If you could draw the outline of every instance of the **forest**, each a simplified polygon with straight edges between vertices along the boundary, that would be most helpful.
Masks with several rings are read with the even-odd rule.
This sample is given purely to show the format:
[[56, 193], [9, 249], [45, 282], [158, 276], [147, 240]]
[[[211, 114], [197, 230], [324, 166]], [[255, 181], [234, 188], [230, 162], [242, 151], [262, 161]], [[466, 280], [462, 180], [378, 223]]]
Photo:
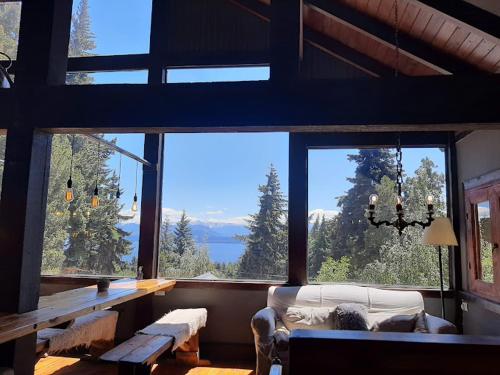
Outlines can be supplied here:
[[[308, 274], [310, 282], [350, 282], [385, 285], [437, 286], [439, 282], [437, 252], [432, 248], [419, 244], [422, 232], [421, 228], [408, 228], [401, 237], [394, 229], [369, 227], [366, 217], [368, 197], [376, 192], [384, 203], [377, 208], [377, 214], [386, 218], [394, 217], [395, 187], [395, 165], [392, 150], [374, 150], [361, 150], [349, 156], [349, 160], [356, 165], [354, 176], [348, 179], [350, 187], [338, 200], [338, 215], [332, 218], [318, 216], [311, 218], [308, 246]], [[116, 196], [119, 181], [116, 172], [106, 165], [113, 152], [81, 136], [54, 135], [46, 217], [42, 270], [42, 274], [89, 274], [130, 276], [136, 273], [137, 262], [135, 258], [124, 261], [133, 251], [129, 235], [119, 224], [128, 219], [122, 215], [123, 208]], [[195, 244], [191, 230], [189, 214], [185, 212], [177, 223], [171, 223], [168, 217], [163, 218], [160, 236], [159, 274], [166, 277], [189, 278], [208, 274], [216, 278], [233, 279], [286, 280], [288, 257], [287, 199], [281, 190], [278, 173], [271, 164], [263, 184], [257, 187], [258, 207], [248, 221], [249, 234], [244, 236], [245, 250], [237, 263], [215, 263], [211, 261], [207, 246]], [[437, 215], [445, 215], [445, 179], [430, 159], [424, 158], [415, 172], [405, 177], [405, 209], [409, 219], [425, 217], [425, 197], [431, 193], [436, 199], [435, 207]], [[89, 56], [96, 47], [89, 10], [88, 0], [81, 0], [73, 16], [69, 56]], [[17, 45], [19, 14], [19, 4], [0, 3], [0, 49], [15, 57]], [[67, 84], [92, 84], [92, 77], [86, 73], [68, 74]], [[75, 199], [69, 203], [64, 200], [67, 179], [71, 171]], [[91, 207], [90, 198], [97, 183], [102, 203], [96, 208]], [[4, 159], [6, 136], [0, 136], [0, 160]], [[2, 160], [0, 164], [0, 183], [4, 165]]]

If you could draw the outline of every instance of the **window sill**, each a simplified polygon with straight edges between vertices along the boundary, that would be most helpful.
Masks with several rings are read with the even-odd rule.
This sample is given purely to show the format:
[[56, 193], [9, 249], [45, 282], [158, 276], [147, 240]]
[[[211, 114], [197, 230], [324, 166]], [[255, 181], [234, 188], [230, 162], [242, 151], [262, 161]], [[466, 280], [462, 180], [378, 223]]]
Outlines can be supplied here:
[[[247, 281], [229, 280], [205, 280], [183, 279], [177, 279], [175, 288], [198, 289], [212, 289], [247, 290], [266, 290], [271, 286], [291, 286], [285, 282], [257, 281], [245, 280]], [[79, 275], [71, 276], [41, 276], [41, 282], [48, 284], [69, 284], [82, 287], [96, 284], [99, 279], [103, 278], [107, 278], [111, 280], [117, 280], [127, 277], [99, 276], [89, 276]], [[357, 286], [372, 287], [382, 289], [402, 291], [417, 291], [421, 293], [424, 298], [440, 298], [440, 293], [439, 289], [410, 287], [397, 287], [354, 284], [352, 284]], [[444, 290], [444, 298], [453, 298], [457, 293], [453, 290]], [[309, 284], [312, 285], [321, 285], [319, 284]]]

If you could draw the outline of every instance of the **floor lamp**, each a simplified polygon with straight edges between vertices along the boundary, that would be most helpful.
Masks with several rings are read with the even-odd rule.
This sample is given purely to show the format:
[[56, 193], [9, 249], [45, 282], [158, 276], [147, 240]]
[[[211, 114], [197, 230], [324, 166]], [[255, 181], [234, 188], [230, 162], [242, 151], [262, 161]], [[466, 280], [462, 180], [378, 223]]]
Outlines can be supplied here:
[[422, 242], [425, 245], [438, 246], [440, 281], [440, 293], [441, 301], [442, 317], [445, 318], [445, 308], [443, 292], [443, 278], [442, 255], [442, 246], [457, 246], [458, 244], [450, 219], [446, 217], [438, 217], [440, 218], [435, 218], [431, 225], [424, 230]]

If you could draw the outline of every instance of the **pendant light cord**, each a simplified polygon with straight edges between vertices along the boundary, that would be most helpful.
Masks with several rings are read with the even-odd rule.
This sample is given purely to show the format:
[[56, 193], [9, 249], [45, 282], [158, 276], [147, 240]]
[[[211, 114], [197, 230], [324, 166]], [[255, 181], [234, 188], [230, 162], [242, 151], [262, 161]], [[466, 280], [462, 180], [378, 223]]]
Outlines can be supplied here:
[[73, 162], [74, 155], [74, 151], [75, 135], [72, 136], [71, 148], [71, 152], [70, 169], [70, 174], [69, 179], [72, 180]]
[[135, 183], [134, 196], [137, 196], [137, 184], [138, 168], [138, 162], [136, 162], [135, 180]]

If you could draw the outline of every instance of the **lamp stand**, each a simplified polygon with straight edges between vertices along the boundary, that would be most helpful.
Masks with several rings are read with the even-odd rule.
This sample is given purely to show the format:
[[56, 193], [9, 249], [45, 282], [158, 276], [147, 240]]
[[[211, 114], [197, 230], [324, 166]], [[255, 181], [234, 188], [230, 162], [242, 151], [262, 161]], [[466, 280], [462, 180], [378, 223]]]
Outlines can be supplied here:
[[443, 286], [443, 275], [442, 256], [442, 252], [441, 245], [438, 245], [439, 264], [440, 280], [440, 290], [441, 308], [442, 318], [445, 319], [445, 304], [443, 292], [444, 287]]

